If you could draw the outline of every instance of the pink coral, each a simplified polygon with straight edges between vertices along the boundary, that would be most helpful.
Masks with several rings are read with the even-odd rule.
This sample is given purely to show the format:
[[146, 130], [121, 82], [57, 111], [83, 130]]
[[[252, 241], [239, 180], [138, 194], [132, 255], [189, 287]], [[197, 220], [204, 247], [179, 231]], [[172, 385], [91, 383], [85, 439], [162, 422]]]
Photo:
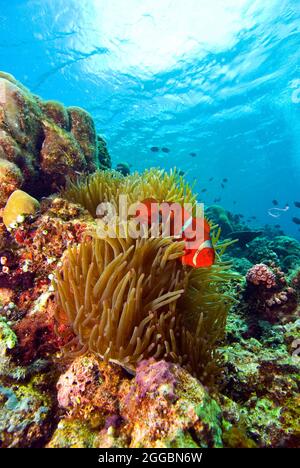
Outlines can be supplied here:
[[279, 267], [273, 264], [269, 267], [264, 264], [256, 264], [247, 273], [246, 277], [247, 283], [244, 296], [252, 317], [255, 315], [274, 323], [278, 321], [284, 322], [289, 319], [291, 315], [295, 313], [297, 308], [297, 297], [295, 289], [289, 286], [289, 281]]
[[276, 276], [268, 266], [264, 264], [255, 264], [247, 273], [246, 278], [247, 282], [257, 286], [261, 285], [268, 289], [275, 287], [276, 287], [277, 283], [276, 282]]

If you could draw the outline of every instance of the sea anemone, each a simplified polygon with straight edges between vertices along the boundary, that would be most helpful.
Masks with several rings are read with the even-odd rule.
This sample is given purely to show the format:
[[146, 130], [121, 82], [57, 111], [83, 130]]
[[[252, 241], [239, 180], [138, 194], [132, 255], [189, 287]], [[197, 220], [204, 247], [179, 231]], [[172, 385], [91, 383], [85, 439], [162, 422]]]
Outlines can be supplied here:
[[[220, 230], [213, 228], [212, 242], [217, 252], [218, 262], [210, 268], [194, 269], [183, 265], [179, 260], [184, 253], [184, 243], [169, 237], [148, 237], [135, 239], [130, 236], [120, 236], [120, 224], [108, 226], [99, 237], [99, 230], [77, 246], [69, 247], [63, 259], [63, 266], [56, 274], [56, 289], [60, 307], [56, 317], [58, 321], [70, 324], [75, 335], [67, 350], [78, 352], [92, 351], [106, 360], [117, 362], [132, 372], [140, 361], [151, 357], [181, 364], [205, 383], [210, 384], [219, 371], [217, 347], [224, 334], [226, 317], [233, 300], [228, 291], [228, 284], [235, 275], [229, 269], [229, 265], [221, 262], [220, 257], [230, 242], [220, 243]], [[168, 173], [153, 169], [141, 175], [137, 174], [125, 177], [115, 173], [99, 171], [83, 181], [70, 184], [61, 196], [83, 205], [94, 217], [99, 203], [107, 200], [116, 204], [119, 194], [127, 194], [130, 201], [135, 202], [151, 196], [159, 201], [188, 202], [196, 201], [191, 189], [175, 171]]]
[[153, 198], [159, 202], [164, 202], [189, 203], [194, 204], [196, 199], [190, 186], [185, 182], [176, 169], [172, 170], [168, 173], [162, 170], [154, 169], [150, 169], [141, 174], [135, 173], [129, 176], [125, 177], [116, 171], [98, 171], [88, 177], [80, 178], [74, 182], [70, 180], [67, 185], [66, 189], [62, 191], [61, 196], [74, 203], [78, 203], [85, 207], [95, 218], [98, 205], [103, 202], [109, 202], [113, 204], [118, 208], [119, 195], [127, 195], [128, 203], [135, 203], [143, 200], [147, 198]]
[[117, 361], [129, 369], [134, 369], [137, 362], [151, 356], [178, 361], [176, 342], [176, 303], [184, 291], [185, 272], [175, 260], [183, 254], [183, 243], [175, 242], [170, 239], [151, 239], [127, 240], [107, 237], [103, 239], [95, 238], [79, 245], [69, 248], [65, 257], [62, 270], [57, 274], [57, 287], [60, 306], [66, 315], [57, 317], [59, 321], [66, 319], [71, 324], [79, 345], [94, 352], [107, 360]]

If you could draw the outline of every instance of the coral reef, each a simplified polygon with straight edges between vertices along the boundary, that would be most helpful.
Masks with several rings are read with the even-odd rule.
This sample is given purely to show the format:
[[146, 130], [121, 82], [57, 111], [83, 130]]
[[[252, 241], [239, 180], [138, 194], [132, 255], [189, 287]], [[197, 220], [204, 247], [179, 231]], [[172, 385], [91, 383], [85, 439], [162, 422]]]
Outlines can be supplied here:
[[100, 135], [97, 135], [97, 145], [98, 153], [99, 165], [99, 169], [103, 170], [110, 169], [112, 168], [111, 158], [107, 148], [107, 145], [103, 138], [100, 137]]
[[230, 214], [222, 207], [218, 205], [212, 205], [206, 210], [206, 214], [211, 220], [212, 218], [213, 222], [219, 225], [221, 229], [224, 236], [228, 236], [233, 230], [233, 226], [232, 222], [230, 218]]
[[221, 430], [221, 412], [219, 406], [209, 395], [201, 384], [178, 366], [164, 361], [155, 362], [151, 360], [141, 362], [138, 367], [135, 382], [129, 389], [128, 394], [123, 397], [120, 404], [122, 416], [127, 423], [131, 439], [130, 447], [166, 447], [170, 448], [197, 447], [222, 447]]
[[259, 264], [254, 266], [246, 273], [246, 285], [244, 294], [244, 298], [247, 306], [247, 312], [253, 321], [258, 317], [274, 323], [277, 321], [285, 321], [290, 320], [292, 315], [297, 313], [297, 298], [295, 289], [291, 286], [290, 282], [282, 271], [273, 264], [271, 268], [263, 264]]
[[[78, 108], [66, 108], [55, 101], [44, 101], [33, 95], [10, 75], [0, 73], [0, 85], [6, 92], [0, 110], [0, 447], [186, 448], [223, 447], [299, 447], [300, 295], [300, 244], [276, 228], [264, 228], [262, 233], [247, 226], [240, 215], [235, 215], [218, 206], [210, 207], [209, 219], [220, 224], [224, 231], [211, 227], [212, 243], [216, 251], [217, 262], [210, 268], [190, 269], [179, 261], [183, 248], [182, 243], [171, 238], [126, 239], [120, 236], [121, 222], [104, 230], [97, 216], [97, 206], [104, 201], [112, 201], [119, 221], [118, 195], [125, 194], [129, 203], [152, 197], [159, 201], [195, 202], [196, 196], [178, 171], [166, 172], [154, 169], [128, 175], [109, 170], [111, 163], [105, 142], [97, 135], [89, 114]], [[232, 242], [225, 240], [238, 232], [240, 241], [226, 249]], [[63, 189], [57, 189], [65, 183], [66, 176], [72, 176]]]
[[73, 107], [65, 108], [62, 104], [52, 101], [44, 101], [33, 95], [12, 76], [1, 72], [0, 77], [1, 94], [4, 98], [0, 108], [0, 207], [4, 206], [11, 193], [17, 189], [23, 189], [32, 195], [38, 197], [54, 192], [65, 183], [66, 177], [94, 171], [98, 167], [109, 167], [109, 156], [104, 141], [96, 135], [94, 123], [90, 115], [82, 109]]
[[63, 447], [67, 446], [86, 447], [172, 448], [179, 447], [193, 448], [200, 447], [222, 447], [222, 415], [219, 405], [209, 395], [203, 386], [186, 371], [177, 365], [152, 359], [140, 362], [134, 379], [130, 379], [117, 367], [98, 361], [94, 356], [78, 357], [58, 382], [58, 397], [60, 405], [66, 412], [49, 442], [48, 447]]

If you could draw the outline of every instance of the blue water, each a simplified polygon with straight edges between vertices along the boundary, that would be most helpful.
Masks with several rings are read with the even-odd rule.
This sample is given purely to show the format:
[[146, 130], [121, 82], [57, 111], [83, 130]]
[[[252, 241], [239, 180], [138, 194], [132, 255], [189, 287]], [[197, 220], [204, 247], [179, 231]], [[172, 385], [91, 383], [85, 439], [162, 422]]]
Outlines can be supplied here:
[[[167, 169], [176, 166], [186, 172], [187, 179], [196, 183], [196, 190], [209, 189], [199, 200], [211, 205], [214, 198], [221, 197], [221, 205], [236, 213], [257, 217], [252, 226], [280, 223], [289, 234], [300, 237], [299, 227], [292, 223], [291, 218], [300, 214], [293, 202], [300, 199], [300, 0], [292, 0], [37, 0], [0, 0], [0, 69], [11, 73], [34, 92], [46, 99], [57, 99], [68, 105], [83, 106], [93, 115], [99, 132], [107, 141], [114, 165], [125, 160], [139, 171], [150, 166], [159, 166]], [[288, 203], [291, 208], [276, 220], [267, 214], [273, 199], [277, 199], [281, 208]], [[153, 146], [170, 148], [170, 153], [150, 151]], [[224, 189], [220, 185], [223, 178], [229, 179]]]

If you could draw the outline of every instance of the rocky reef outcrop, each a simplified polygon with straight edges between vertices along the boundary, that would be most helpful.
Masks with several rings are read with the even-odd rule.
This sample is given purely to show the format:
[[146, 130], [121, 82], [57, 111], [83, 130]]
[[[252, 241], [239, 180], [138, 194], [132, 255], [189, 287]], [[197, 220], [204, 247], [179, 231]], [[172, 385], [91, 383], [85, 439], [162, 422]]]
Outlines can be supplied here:
[[57, 191], [59, 187], [63, 186], [67, 177], [72, 177], [85, 173], [92, 172], [98, 167], [109, 168], [111, 163], [105, 142], [96, 132], [95, 126], [92, 118], [85, 110], [77, 107], [66, 107], [56, 101], [45, 101], [31, 93], [11, 75], [1, 72], [0, 77], [0, 208], [4, 206], [11, 193], [17, 189], [23, 189], [30, 194], [36, 197], [44, 196]]

